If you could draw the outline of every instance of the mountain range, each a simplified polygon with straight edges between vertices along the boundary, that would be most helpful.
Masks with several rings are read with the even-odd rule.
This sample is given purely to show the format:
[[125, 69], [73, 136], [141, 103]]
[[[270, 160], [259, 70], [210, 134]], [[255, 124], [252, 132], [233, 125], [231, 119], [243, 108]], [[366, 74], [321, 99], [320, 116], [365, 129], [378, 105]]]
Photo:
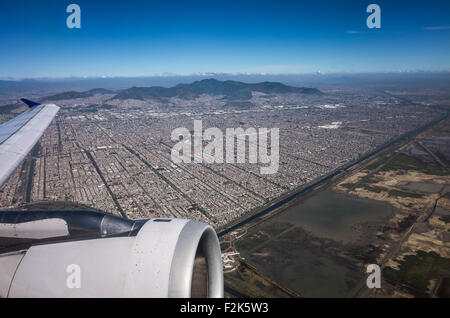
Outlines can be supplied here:
[[315, 88], [308, 88], [288, 86], [278, 82], [247, 83], [229, 80], [225, 81], [221, 81], [214, 79], [204, 79], [206, 80], [196, 81], [190, 84], [179, 84], [173, 87], [168, 88], [155, 86], [153, 87], [134, 87], [120, 91], [113, 99], [136, 99], [143, 100], [151, 98], [165, 98], [176, 97], [189, 99], [197, 97], [202, 94], [213, 95], [223, 95], [224, 99], [233, 100], [249, 100], [252, 96], [252, 91], [256, 91], [268, 94], [283, 94], [287, 93], [310, 94], [320, 94], [321, 92]]
[[161, 99], [175, 97], [186, 99], [193, 99], [203, 94], [212, 95], [223, 95], [226, 100], [247, 100], [251, 98], [253, 91], [261, 92], [267, 94], [284, 94], [288, 93], [307, 94], [322, 94], [322, 92], [315, 88], [295, 87], [276, 82], [247, 83], [229, 80], [225, 81], [221, 81], [214, 79], [205, 79], [188, 84], [179, 84], [173, 87], [163, 87], [159, 86], [145, 87], [133, 87], [126, 89], [120, 90], [116, 92], [99, 88], [83, 92], [70, 91], [61, 93], [43, 98], [43, 100], [53, 101], [56, 100], [80, 98], [84, 98], [92, 96], [96, 94], [111, 94], [118, 93], [110, 98], [122, 100], [131, 99], [143, 100], [150, 99]]

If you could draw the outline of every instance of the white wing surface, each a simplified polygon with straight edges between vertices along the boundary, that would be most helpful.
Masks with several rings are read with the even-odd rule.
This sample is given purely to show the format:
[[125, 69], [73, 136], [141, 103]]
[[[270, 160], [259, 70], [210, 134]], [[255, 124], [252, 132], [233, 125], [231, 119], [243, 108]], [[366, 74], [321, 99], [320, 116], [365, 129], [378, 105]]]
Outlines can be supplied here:
[[2, 186], [33, 147], [42, 135], [53, 119], [60, 108], [53, 104], [40, 104], [26, 100], [22, 100], [31, 108], [7, 122], [0, 125], [0, 186]]

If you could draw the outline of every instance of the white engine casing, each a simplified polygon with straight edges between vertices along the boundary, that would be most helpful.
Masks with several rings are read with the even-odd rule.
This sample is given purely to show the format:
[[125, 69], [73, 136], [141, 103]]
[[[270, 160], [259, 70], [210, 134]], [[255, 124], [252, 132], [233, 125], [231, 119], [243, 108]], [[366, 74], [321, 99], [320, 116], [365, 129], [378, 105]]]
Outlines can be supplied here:
[[[195, 221], [183, 219], [150, 219], [140, 229], [136, 236], [103, 238], [69, 241], [31, 246], [28, 250], [0, 256], [0, 267], [5, 267], [0, 276], [0, 297], [189, 297], [194, 296], [223, 297], [223, 278], [221, 252], [216, 232], [209, 225]], [[79, 278], [79, 284], [70, 281]]]

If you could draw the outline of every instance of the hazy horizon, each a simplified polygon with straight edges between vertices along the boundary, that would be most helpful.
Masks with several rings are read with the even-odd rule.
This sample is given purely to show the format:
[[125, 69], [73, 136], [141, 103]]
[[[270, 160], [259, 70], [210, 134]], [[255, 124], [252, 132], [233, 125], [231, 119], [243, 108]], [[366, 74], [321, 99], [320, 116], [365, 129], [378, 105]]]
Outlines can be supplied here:
[[393, 71], [356, 72], [317, 72], [295, 73], [265, 73], [263, 72], [259, 73], [237, 72], [233, 73], [221, 72], [209, 72], [180, 74], [176, 73], [169, 73], [142, 75], [137, 76], [129, 75], [106, 76], [102, 75], [82, 76], [73, 75], [71, 76], [38, 76], [34, 77], [30, 76], [18, 77], [0, 76], [0, 80], [5, 81], [30, 81], [34, 80], [38, 81], [57, 80], [72, 80], [95, 79], [123, 79], [130, 78], [128, 79], [141, 78], [158, 78], [181, 77], [202, 77], [206, 78], [218, 76], [285, 76], [293, 77], [294, 76], [332, 76], [347, 75], [354, 76], [369, 75], [410, 74], [450, 74], [450, 69], [445, 69], [441, 70], [415, 70]]

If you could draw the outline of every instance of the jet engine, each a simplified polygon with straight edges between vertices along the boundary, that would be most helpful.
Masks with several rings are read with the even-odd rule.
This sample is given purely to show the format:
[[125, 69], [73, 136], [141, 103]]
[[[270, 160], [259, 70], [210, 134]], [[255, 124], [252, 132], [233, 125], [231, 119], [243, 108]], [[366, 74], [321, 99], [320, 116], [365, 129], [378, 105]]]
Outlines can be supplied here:
[[75, 211], [0, 211], [0, 297], [209, 297], [223, 297], [223, 277], [221, 253], [218, 238], [213, 228], [206, 224], [188, 219], [165, 219], [131, 220], [99, 212], [79, 210]]

